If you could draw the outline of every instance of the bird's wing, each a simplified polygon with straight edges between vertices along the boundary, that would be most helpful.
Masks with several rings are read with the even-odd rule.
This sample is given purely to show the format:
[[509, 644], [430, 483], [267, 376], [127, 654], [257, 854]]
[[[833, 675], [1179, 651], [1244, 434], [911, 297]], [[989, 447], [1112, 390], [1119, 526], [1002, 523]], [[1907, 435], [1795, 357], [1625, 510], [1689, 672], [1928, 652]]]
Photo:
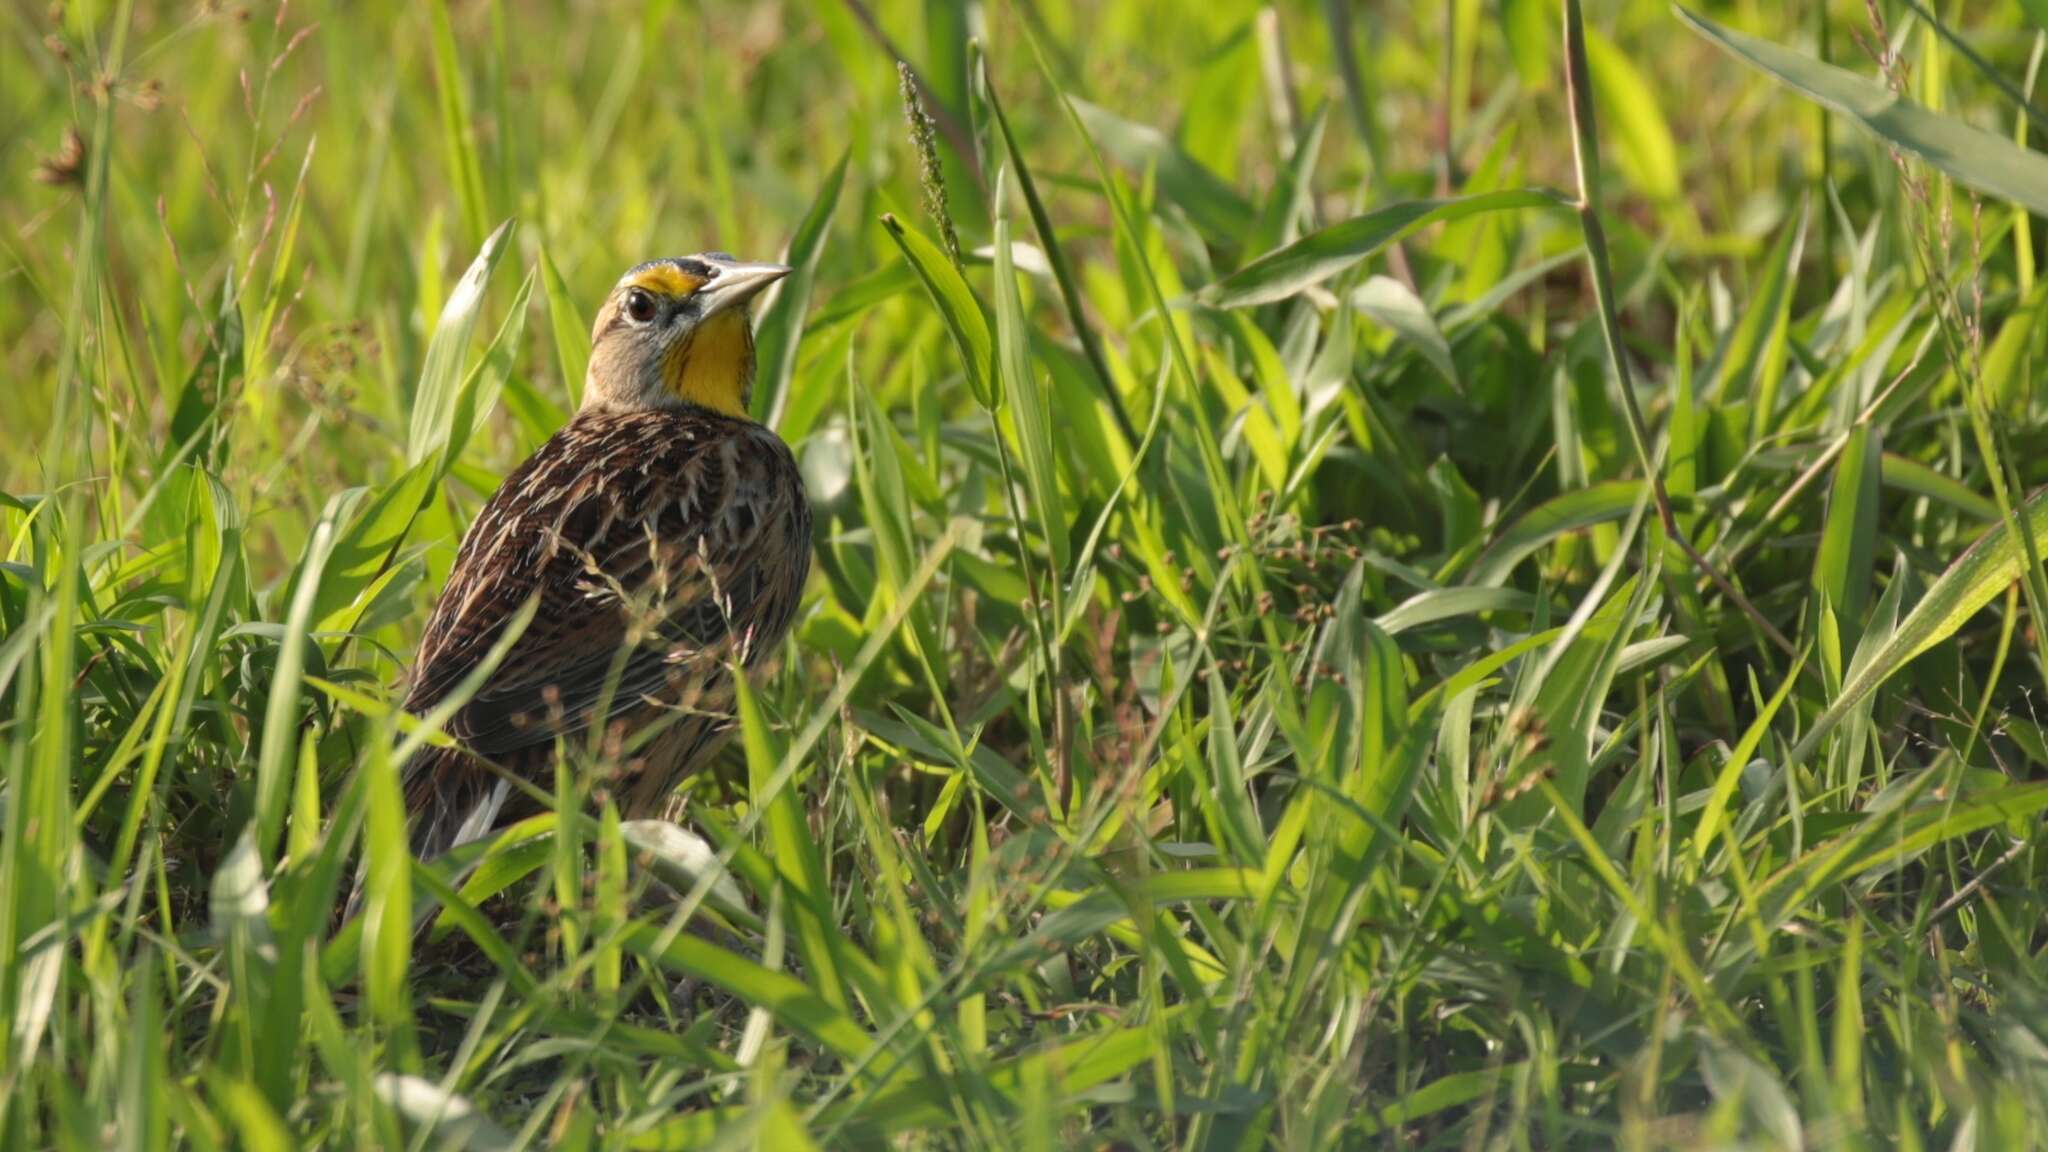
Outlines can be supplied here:
[[407, 709], [422, 713], [443, 698], [481, 659], [528, 598], [540, 600], [534, 619], [487, 682], [452, 718], [447, 731], [475, 753], [494, 758], [588, 728], [608, 697], [614, 711], [636, 700], [714, 681], [730, 658], [756, 659], [754, 636], [779, 637], [795, 604], [808, 563], [807, 510], [788, 452], [772, 435], [719, 418], [677, 412], [581, 416], [508, 477], [466, 536], [454, 570], [425, 635]]

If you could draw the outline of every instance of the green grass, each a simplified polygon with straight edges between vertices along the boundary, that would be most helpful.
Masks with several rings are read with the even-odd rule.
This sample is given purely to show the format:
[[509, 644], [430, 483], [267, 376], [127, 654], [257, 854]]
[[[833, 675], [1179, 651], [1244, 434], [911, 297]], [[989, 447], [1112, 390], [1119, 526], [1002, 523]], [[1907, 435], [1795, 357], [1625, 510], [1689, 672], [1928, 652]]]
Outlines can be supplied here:
[[[0, 21], [0, 374], [0, 1148], [235, 1147], [2023, 1148], [2048, 1144], [2047, 600], [2048, 446], [2034, 212], [2048, 211], [2038, 70], [2048, 5], [1877, 2], [1721, 2], [1462, 0], [1433, 5], [907, 0], [622, 5], [299, 3], [283, 9], [17, 1]], [[695, 848], [609, 807], [603, 747], [564, 747], [547, 812], [461, 853], [464, 877], [409, 861], [396, 768], [445, 718], [401, 719], [394, 704], [419, 627], [478, 505], [577, 405], [591, 309], [628, 264], [707, 248], [799, 265], [761, 317], [760, 414], [796, 447], [817, 509], [816, 570], [791, 642], [738, 703], [742, 739], [684, 791]], [[895, 53], [931, 118], [907, 122]], [[364, 914], [338, 915], [361, 867]]]

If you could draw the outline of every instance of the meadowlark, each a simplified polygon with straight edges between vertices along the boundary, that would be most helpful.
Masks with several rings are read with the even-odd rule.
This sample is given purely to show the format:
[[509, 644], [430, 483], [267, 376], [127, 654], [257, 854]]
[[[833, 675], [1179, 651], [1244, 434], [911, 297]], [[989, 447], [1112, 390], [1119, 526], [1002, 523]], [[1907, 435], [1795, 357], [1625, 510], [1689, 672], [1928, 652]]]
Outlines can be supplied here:
[[707, 761], [731, 727], [732, 669], [750, 667], [777, 648], [791, 624], [809, 568], [810, 510], [797, 465], [783, 440], [747, 415], [756, 364], [747, 304], [789, 269], [711, 253], [640, 264], [620, 278], [596, 316], [583, 405], [565, 427], [507, 476], [463, 538], [452, 573], [426, 628], [404, 708], [426, 714], [471, 676], [528, 601], [538, 600], [534, 616], [493, 671], [446, 723], [460, 749], [424, 749], [403, 770], [414, 855], [425, 860], [485, 833], [520, 807], [510, 775], [550, 788], [557, 749], [582, 738], [619, 771], [611, 790], [628, 815], [656, 814], [684, 776]]

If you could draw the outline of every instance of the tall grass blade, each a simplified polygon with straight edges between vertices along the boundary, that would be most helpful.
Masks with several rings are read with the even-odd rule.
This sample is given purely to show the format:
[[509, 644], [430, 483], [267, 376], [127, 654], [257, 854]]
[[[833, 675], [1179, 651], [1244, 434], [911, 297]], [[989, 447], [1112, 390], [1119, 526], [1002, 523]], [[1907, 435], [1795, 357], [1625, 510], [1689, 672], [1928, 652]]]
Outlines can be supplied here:
[[508, 246], [513, 224], [508, 220], [492, 233], [441, 308], [414, 395], [407, 449], [407, 463], [416, 464], [441, 450], [450, 441], [460, 391], [466, 375], [464, 369], [471, 336], [482, 309], [485, 287]]
[[1393, 204], [1318, 231], [1255, 260], [1199, 294], [1204, 302], [1219, 308], [1242, 308], [1284, 300], [1340, 274], [1390, 244], [1432, 224], [1451, 221], [1487, 212], [1559, 208], [1566, 203], [1553, 192], [1515, 189], [1447, 200], [1419, 200]]
[[792, 269], [762, 312], [756, 327], [757, 380], [752, 401], [753, 417], [772, 428], [779, 427], [796, 366], [813, 286], [851, 160], [851, 152], [844, 154], [829, 173], [801, 221], [783, 259]]

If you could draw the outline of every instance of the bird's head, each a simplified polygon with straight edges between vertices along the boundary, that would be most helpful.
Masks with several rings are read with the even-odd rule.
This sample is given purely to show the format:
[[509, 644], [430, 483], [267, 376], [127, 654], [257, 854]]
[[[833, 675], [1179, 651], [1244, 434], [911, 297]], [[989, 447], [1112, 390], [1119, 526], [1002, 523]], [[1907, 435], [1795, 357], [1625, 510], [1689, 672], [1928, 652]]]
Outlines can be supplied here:
[[722, 252], [652, 261], [632, 268], [620, 279], [596, 315], [583, 407], [633, 411], [694, 405], [736, 416], [746, 417], [755, 370], [754, 345], [746, 306], [758, 293], [791, 271], [781, 264], [743, 263]]

